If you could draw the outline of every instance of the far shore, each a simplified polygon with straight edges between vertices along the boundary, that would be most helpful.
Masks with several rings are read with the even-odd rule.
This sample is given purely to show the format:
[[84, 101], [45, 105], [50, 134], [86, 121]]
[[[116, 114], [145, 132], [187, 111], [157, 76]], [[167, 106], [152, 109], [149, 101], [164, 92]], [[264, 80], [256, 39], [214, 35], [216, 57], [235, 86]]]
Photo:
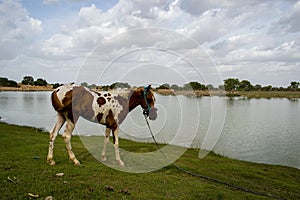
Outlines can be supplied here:
[[[213, 96], [222, 96], [235, 97], [256, 98], [286, 98], [293, 99], [300, 98], [300, 91], [238, 91], [230, 92], [219, 90], [202, 90], [182, 91], [178, 91], [170, 89], [158, 89], [154, 91], [157, 92], [155, 93], [162, 95], [181, 95], [194, 97]], [[20, 85], [22, 86], [18, 87], [0, 87], [0, 92], [3, 91], [52, 91], [54, 90], [52, 86], [53, 85], [43, 86], [42, 86]], [[101, 90], [96, 90], [99, 91]]]
[[204, 90], [184, 91], [177, 91], [169, 89], [159, 89], [156, 91], [158, 94], [165, 95], [182, 95], [194, 97], [211, 96], [222, 96], [235, 97], [256, 98], [290, 98], [288, 99], [300, 98], [300, 91], [238, 91], [230, 92], [219, 90]]
[[44, 86], [38, 86], [26, 85], [22, 85], [19, 87], [4, 87], [0, 86], [0, 91], [52, 91], [53, 89], [52, 85]]

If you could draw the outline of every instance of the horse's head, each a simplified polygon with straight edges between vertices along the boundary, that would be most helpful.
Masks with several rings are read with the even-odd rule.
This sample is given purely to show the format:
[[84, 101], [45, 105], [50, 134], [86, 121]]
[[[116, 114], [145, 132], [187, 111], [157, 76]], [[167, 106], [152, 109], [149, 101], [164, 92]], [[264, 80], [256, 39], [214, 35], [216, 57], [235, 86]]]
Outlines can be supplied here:
[[150, 89], [151, 89], [151, 85], [148, 86], [141, 89], [141, 99], [140, 104], [143, 109], [143, 114], [149, 117], [150, 120], [155, 120], [157, 117], [157, 110], [154, 105], [156, 100], [155, 99], [154, 95]]

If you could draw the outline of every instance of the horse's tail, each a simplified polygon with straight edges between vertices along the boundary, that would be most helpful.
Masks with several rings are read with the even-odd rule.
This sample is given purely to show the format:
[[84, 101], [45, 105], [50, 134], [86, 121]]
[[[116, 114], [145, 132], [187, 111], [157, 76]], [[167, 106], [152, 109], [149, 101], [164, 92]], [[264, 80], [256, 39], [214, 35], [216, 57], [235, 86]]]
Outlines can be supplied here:
[[52, 92], [51, 96], [51, 100], [53, 108], [58, 112], [63, 112], [64, 110], [64, 106], [58, 97], [57, 92], [56, 90]]
[[51, 93], [51, 100], [53, 108], [58, 112], [64, 112], [70, 109], [72, 109], [72, 104], [73, 84], [67, 84], [59, 87]]

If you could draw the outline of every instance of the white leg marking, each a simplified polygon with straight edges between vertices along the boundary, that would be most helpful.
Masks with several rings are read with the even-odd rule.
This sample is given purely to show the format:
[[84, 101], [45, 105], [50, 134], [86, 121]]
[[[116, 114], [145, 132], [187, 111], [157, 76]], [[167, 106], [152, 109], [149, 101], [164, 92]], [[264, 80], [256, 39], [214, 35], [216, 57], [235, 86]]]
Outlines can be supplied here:
[[72, 150], [71, 143], [71, 139], [72, 133], [75, 127], [75, 124], [73, 123], [68, 119], [67, 121], [66, 128], [62, 136], [64, 139], [65, 144], [69, 155], [69, 159], [72, 160], [75, 165], [80, 165], [80, 162], [76, 159], [75, 155]]
[[106, 161], [106, 151], [107, 145], [109, 141], [110, 133], [110, 128], [106, 128], [106, 131], [104, 141], [103, 150], [101, 155], [101, 159], [102, 161]]
[[114, 145], [115, 149], [115, 153], [116, 159], [118, 162], [119, 166], [124, 166], [124, 162], [121, 160], [119, 150], [119, 145], [118, 136], [119, 126], [114, 132], [115, 139], [115, 143]]
[[55, 165], [55, 160], [54, 162], [53, 156], [54, 142], [56, 138], [59, 131], [65, 122], [65, 120], [62, 116], [58, 114], [57, 117], [57, 121], [54, 126], [49, 135], [50, 137], [49, 148], [48, 153], [47, 160], [50, 165]]

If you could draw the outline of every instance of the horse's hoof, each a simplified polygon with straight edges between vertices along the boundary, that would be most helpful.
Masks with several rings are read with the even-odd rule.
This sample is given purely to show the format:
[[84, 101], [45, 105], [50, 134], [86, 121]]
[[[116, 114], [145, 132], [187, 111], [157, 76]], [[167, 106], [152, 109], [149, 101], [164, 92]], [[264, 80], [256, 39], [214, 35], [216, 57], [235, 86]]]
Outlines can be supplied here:
[[73, 159], [74, 165], [78, 166], [82, 164], [77, 160], [74, 161]]
[[106, 161], [107, 159], [105, 155], [102, 155], [101, 157], [101, 161]]
[[54, 160], [52, 159], [48, 159], [47, 161], [49, 165], [54, 166], [56, 164]]
[[119, 160], [118, 163], [120, 167], [124, 167], [125, 165], [123, 161], [121, 160]]
[[75, 158], [71, 159], [69, 159], [73, 161], [74, 165], [80, 165], [80, 162]]

